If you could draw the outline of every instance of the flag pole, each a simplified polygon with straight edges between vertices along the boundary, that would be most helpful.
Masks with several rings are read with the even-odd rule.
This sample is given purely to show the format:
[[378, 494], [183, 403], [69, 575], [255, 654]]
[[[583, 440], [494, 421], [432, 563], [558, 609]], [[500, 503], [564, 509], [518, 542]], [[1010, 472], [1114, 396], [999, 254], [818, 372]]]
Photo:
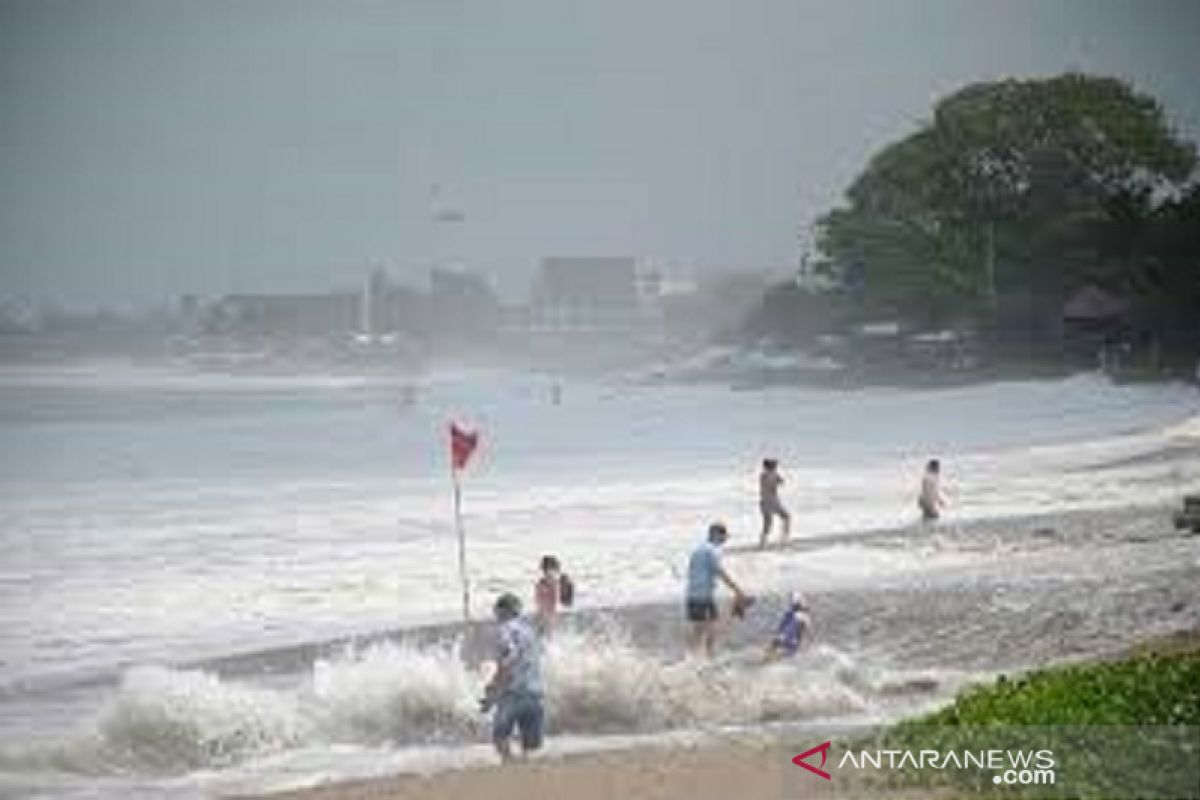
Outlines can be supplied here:
[[466, 564], [466, 550], [465, 533], [462, 519], [461, 504], [461, 486], [459, 478], [459, 469], [452, 467], [452, 474], [454, 493], [454, 513], [458, 544], [458, 562], [462, 595], [462, 606], [464, 623], [470, 623], [470, 601], [469, 582]]

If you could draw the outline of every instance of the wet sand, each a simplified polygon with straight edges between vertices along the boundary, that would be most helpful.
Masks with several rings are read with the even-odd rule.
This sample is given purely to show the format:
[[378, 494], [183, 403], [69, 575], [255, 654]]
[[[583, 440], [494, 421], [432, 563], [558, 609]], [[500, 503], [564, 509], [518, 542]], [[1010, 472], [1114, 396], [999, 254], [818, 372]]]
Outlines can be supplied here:
[[832, 796], [846, 797], [865, 796], [848, 785], [840, 788], [789, 763], [795, 753], [776, 744], [728, 743], [693, 747], [614, 752], [566, 757], [427, 776], [409, 776], [345, 784], [271, 796], [277, 800], [436, 800], [481, 800], [485, 798], [561, 798], [573, 800], [736, 800]]

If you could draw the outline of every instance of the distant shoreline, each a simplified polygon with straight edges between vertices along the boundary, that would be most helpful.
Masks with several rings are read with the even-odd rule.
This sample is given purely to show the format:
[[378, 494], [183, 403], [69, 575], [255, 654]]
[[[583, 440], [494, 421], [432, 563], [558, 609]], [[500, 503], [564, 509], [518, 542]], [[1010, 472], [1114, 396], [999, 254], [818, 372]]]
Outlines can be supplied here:
[[776, 388], [798, 388], [843, 391], [877, 388], [922, 389], [956, 388], [1014, 381], [1060, 380], [1082, 375], [1094, 375], [1105, 378], [1116, 385], [1143, 384], [1192, 384], [1196, 381], [1183, 374], [1164, 372], [1159, 374], [1133, 373], [1102, 373], [1096, 370], [1042, 362], [1010, 362], [960, 370], [946, 370], [849, 366], [840, 367], [786, 366], [775, 368], [740, 365], [675, 369], [667, 368], [643, 370], [639, 374], [642, 382], [653, 385], [723, 385], [741, 391]]
[[1013, 381], [1060, 380], [1081, 375], [1098, 375], [1117, 385], [1142, 384], [1197, 384], [1196, 377], [1177, 371], [1128, 371], [1112, 373], [1044, 361], [1008, 361], [962, 369], [913, 368], [890, 365], [843, 365], [811, 363], [797, 352], [785, 351], [777, 355], [778, 365], [762, 364], [741, 348], [715, 347], [678, 361], [636, 359], [605, 365], [568, 364], [557, 360], [493, 359], [479, 355], [437, 360], [420, 365], [376, 362], [303, 361], [249, 362], [242, 364], [200, 363], [158, 355], [136, 354], [37, 359], [0, 359], [0, 380], [13, 375], [50, 376], [99, 375], [103, 372], [119, 375], [165, 376], [175, 379], [226, 379], [233, 382], [308, 380], [418, 384], [441, 372], [499, 370], [558, 376], [561, 380], [582, 377], [619, 380], [644, 385], [725, 386], [737, 391], [784, 388], [848, 391], [876, 388], [931, 389], [955, 388]]

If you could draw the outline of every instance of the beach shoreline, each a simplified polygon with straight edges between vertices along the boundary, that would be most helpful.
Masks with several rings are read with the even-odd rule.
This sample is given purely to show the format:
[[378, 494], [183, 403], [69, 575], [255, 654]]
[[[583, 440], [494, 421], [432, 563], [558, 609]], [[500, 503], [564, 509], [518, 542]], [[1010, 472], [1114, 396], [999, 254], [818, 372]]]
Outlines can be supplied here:
[[615, 798], [636, 798], [640, 800], [728, 800], [732, 798], [777, 798], [798, 796], [802, 788], [804, 796], [853, 796], [840, 787], [835, 792], [818, 778], [800, 783], [793, 773], [800, 771], [789, 762], [799, 751], [785, 743], [762, 738], [733, 737], [689, 745], [645, 747], [595, 753], [581, 753], [422, 775], [414, 774], [332, 784], [259, 796], [258, 800], [479, 800], [486, 798], [568, 798], [575, 800], [611, 800]]
[[[951, 518], [933, 526], [917, 522], [899, 527], [879, 527], [850, 532], [796, 536], [785, 544], [773, 543], [764, 554], [794, 554], [835, 546], [856, 546], [885, 552], [922, 546], [999, 552], [1017, 549], [1032, 541], [1037, 549], [1078, 544], [1084, 539], [1111, 540], [1121, 535], [1118, 530], [1133, 525], [1132, 537], [1144, 539], [1157, 524], [1165, 530], [1171, 527], [1172, 507], [1155, 504], [1052, 511], [1022, 515], [955, 520]], [[405, 625], [292, 644], [187, 661], [177, 666], [216, 672], [224, 677], [285, 673], [347, 650], [391, 642], [421, 647], [463, 641], [469, 645], [486, 639], [491, 621], [476, 619], [467, 624], [447, 613], [445, 618], [422, 624]], [[675, 617], [675, 603], [649, 600], [613, 605], [587, 606], [569, 612], [569, 618], [585, 629], [615, 621], [630, 635], [634, 645], [657, 648], [672, 641], [673, 629], [682, 625]], [[859, 587], [806, 591], [811, 600], [826, 605], [840, 605], [844, 598], [861, 593]], [[742, 543], [724, 548], [735, 570], [739, 557], [762, 555], [756, 544]], [[772, 609], [787, 592], [768, 592], [759, 597]], [[874, 591], [903, 591], [901, 585], [875, 584]], [[1186, 454], [1200, 453], [1200, 445], [1187, 445]], [[667, 651], [671, 657], [682, 656], [682, 652]], [[1163, 460], [1174, 457], [1169, 454], [1159, 454]], [[463, 653], [468, 659], [479, 654]]]
[[[979, 549], [992, 567], [925, 585], [892, 584], [811, 594], [824, 635], [849, 652], [888, 654], [884, 661], [897, 669], [895, 686], [881, 691], [911, 692], [926, 703], [884, 723], [946, 704], [962, 686], [1049, 665], [1120, 658], [1145, 641], [1200, 631], [1200, 604], [1190, 588], [1200, 577], [1200, 538], [1174, 532], [1166, 506], [1079, 511], [851, 534], [862, 546], [883, 548], [954, 547]], [[790, 759], [822, 737], [818, 719], [794, 727], [765, 724], [705, 728], [687, 742], [650, 732], [630, 743], [585, 752], [557, 746], [552, 736], [547, 754], [505, 767], [476, 761], [456, 768], [416, 770], [362, 779], [333, 778], [306, 788], [266, 787], [227, 796], [320, 800], [513, 797], [636, 798], [777, 797], [822, 795], [829, 787], [796, 781]], [[673, 659], [682, 624], [663, 605], [593, 612], [620, 615], [636, 645]], [[1120, 591], [1112, 590], [1106, 570], [1120, 571], [1123, 558], [1139, 551], [1159, 553], [1139, 581]], [[732, 629], [723, 646], [732, 650], [752, 648], [761, 631], [746, 626]], [[875, 796], [876, 791], [842, 783], [835, 796]], [[1080, 559], [1079, 573], [1066, 579], [1062, 572]], [[820, 545], [797, 540], [790, 549]], [[958, 672], [966, 682], [948, 680], [949, 672]], [[866, 729], [867, 721], [848, 723]]]
[[[801, 769], [792, 761], [826, 736], [845, 743], [847, 730], [822, 731], [816, 728], [786, 735], [762, 733], [716, 736], [681, 744], [657, 742], [590, 753], [572, 753], [431, 773], [399, 774], [381, 778], [338, 782], [260, 795], [229, 795], [240, 800], [477, 800], [496, 797], [547, 798], [569, 797], [590, 800], [633, 797], [642, 800], [689, 800], [693, 799], [835, 797], [942, 798], [962, 795], [935, 778], [934, 785], [916, 786], [890, 782], [842, 770], [829, 782]], [[1200, 631], [1199, 627], [1144, 642], [1109, 660], [1122, 668], [1121, 660], [1151, 660], [1151, 669], [1179, 658], [1200, 658]], [[888, 740], [884, 727], [858, 729], [857, 733], [877, 742]], [[1006, 685], [1003, 680], [983, 693], [993, 695]], [[1136, 728], [1114, 736], [1136, 737]], [[1046, 708], [1041, 713], [1048, 716], [1062, 712]], [[1195, 702], [1181, 696], [1181, 702]]]

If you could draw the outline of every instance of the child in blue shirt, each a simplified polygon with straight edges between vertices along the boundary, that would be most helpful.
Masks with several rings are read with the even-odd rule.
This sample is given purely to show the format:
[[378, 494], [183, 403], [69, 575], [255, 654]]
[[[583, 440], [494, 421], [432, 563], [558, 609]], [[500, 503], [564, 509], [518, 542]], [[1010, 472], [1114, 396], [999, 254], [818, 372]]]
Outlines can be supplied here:
[[792, 593], [789, 598], [787, 607], [777, 626], [775, 633], [767, 648], [766, 659], [770, 661], [793, 656], [797, 653], [805, 634], [812, 624], [808, 614], [808, 607], [802, 595], [798, 593]]

